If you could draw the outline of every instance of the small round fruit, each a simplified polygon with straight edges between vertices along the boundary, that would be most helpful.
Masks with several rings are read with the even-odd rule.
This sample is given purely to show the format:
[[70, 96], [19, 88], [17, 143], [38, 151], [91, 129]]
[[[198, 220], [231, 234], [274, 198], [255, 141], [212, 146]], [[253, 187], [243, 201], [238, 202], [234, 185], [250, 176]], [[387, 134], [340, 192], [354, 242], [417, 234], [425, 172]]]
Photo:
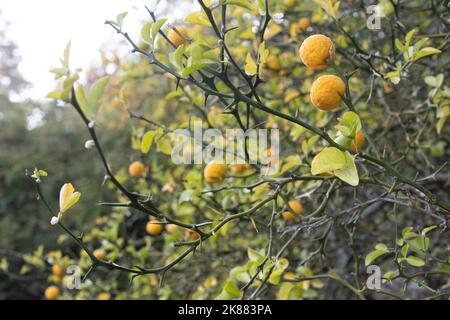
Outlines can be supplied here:
[[166, 227], [166, 231], [171, 234], [173, 234], [177, 232], [178, 228], [178, 226], [174, 224], [168, 224]]
[[288, 202], [290, 208], [296, 215], [295, 215], [289, 210], [284, 211], [282, 214], [283, 218], [287, 221], [298, 221], [298, 219], [297, 215], [300, 215], [301, 214], [303, 210], [303, 206], [301, 204], [298, 200], [292, 200]]
[[183, 27], [177, 27], [176, 30], [172, 29], [168, 32], [168, 39], [177, 47], [179, 47], [184, 41], [184, 40], [187, 36], [187, 30]]
[[188, 240], [189, 239], [193, 241], [198, 240], [200, 237], [200, 235], [196, 232], [192, 230], [188, 229], [187, 228], [185, 232], [185, 236]]
[[324, 111], [330, 111], [337, 108], [340, 104], [346, 88], [344, 83], [342, 79], [334, 75], [325, 75], [318, 78], [313, 84], [311, 88], [310, 95], [311, 101], [314, 106]]
[[291, 9], [295, 4], [295, 0], [285, 0], [284, 3], [286, 7], [286, 8]]
[[151, 236], [156, 236], [160, 235], [163, 231], [164, 230], [164, 226], [162, 224], [154, 222], [155, 221], [149, 221], [146, 226], [146, 232]]
[[300, 30], [304, 31], [309, 28], [310, 22], [309, 18], [304, 17], [300, 19], [297, 23], [297, 25]]
[[301, 46], [300, 51], [300, 56], [304, 64], [310, 68], [314, 70], [319, 70], [323, 69], [327, 67], [327, 61], [334, 56], [335, 50], [334, 45], [331, 39], [325, 36], [320, 34], [316, 34], [311, 36], [304, 40]]
[[45, 299], [50, 300], [55, 300], [59, 297], [60, 293], [60, 291], [58, 287], [54, 286], [51, 286], [46, 289], [44, 294], [45, 298]]
[[225, 176], [227, 171], [226, 166], [222, 163], [216, 161], [212, 161], [205, 167], [204, 172], [204, 177], [207, 183], [211, 184], [215, 184], [220, 183], [222, 182]]
[[387, 82], [385, 82], [384, 81], [383, 86], [384, 93], [389, 94], [390, 94], [394, 91], [394, 87]]
[[249, 164], [236, 164], [231, 166], [231, 172], [234, 174], [239, 175], [244, 173], [251, 168]]
[[104, 300], [102, 301], [110, 300], [111, 298], [110, 294], [106, 292], [103, 292], [99, 294], [98, 293], [97, 300]]
[[[267, 148], [265, 152], [265, 158], [266, 163], [265, 164], [270, 166], [271, 165], [276, 164], [278, 161], [278, 156], [274, 151], [272, 148]], [[263, 158], [262, 160], [264, 160]]]
[[144, 174], [145, 170], [145, 166], [142, 162], [138, 161], [134, 161], [129, 167], [129, 172], [130, 176], [135, 177], [140, 177]]
[[270, 68], [268, 69], [276, 70], [281, 68], [281, 64], [280, 61], [277, 56], [276, 56], [272, 54], [268, 56], [267, 61], [267, 66]]
[[353, 152], [359, 152], [364, 147], [365, 143], [365, 139], [364, 135], [362, 131], [358, 131], [355, 136], [351, 143], [350, 148]]
[[94, 256], [99, 260], [104, 260], [106, 258], [107, 254], [105, 250], [101, 249], [96, 249], [93, 253]]
[[62, 266], [58, 264], [54, 264], [53, 266], [52, 264], [52, 271], [53, 275], [61, 277], [63, 275], [64, 271], [63, 267]]

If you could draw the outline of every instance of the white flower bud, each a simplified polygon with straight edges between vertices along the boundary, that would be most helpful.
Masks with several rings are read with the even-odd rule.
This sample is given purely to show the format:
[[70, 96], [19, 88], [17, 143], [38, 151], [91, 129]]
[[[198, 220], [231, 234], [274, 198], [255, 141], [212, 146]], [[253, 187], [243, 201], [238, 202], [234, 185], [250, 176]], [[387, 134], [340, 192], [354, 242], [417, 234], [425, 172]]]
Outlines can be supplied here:
[[59, 218], [55, 216], [51, 218], [51, 222], [50, 220], [51, 225], [55, 225], [59, 223]]
[[95, 144], [94, 140], [89, 140], [85, 142], [85, 148], [87, 149], [91, 149], [95, 148], [96, 145]]

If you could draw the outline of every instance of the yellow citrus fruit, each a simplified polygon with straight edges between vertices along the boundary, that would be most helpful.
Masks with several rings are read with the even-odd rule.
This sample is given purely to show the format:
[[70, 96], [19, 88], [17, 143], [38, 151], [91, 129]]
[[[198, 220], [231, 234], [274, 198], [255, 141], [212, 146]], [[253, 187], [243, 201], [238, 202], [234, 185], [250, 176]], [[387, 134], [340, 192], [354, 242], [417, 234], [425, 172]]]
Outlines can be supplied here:
[[145, 170], [145, 167], [143, 163], [139, 161], [134, 161], [129, 167], [129, 174], [133, 177], [140, 177], [144, 174]]
[[278, 162], [277, 159], [274, 154], [274, 150], [271, 148], [267, 149], [266, 149], [265, 153], [266, 158], [266, 165], [270, 165], [275, 164]]
[[184, 40], [187, 36], [187, 31], [185, 28], [181, 27], [177, 27], [176, 30], [178, 31], [176, 31], [172, 29], [169, 31], [167, 36], [170, 41], [177, 47], [181, 45], [184, 41]]
[[310, 23], [310, 22], [309, 18], [304, 17], [300, 19], [297, 23], [298, 28], [303, 31], [304, 31], [309, 27]]
[[188, 229], [187, 228], [185, 232], [185, 236], [187, 239], [194, 240], [198, 240], [200, 237], [200, 235], [196, 232], [192, 230]]
[[51, 281], [55, 283], [62, 283], [63, 278], [61, 277], [63, 276], [53, 275], [51, 277]]
[[234, 174], [242, 174], [246, 172], [246, 171], [250, 169], [250, 165], [248, 164], [236, 164], [231, 166], [231, 172]]
[[320, 34], [316, 34], [311, 36], [304, 40], [300, 48], [300, 56], [304, 64], [310, 68], [315, 70], [319, 70], [323, 69], [327, 67], [327, 60], [333, 57], [335, 52], [334, 44], [331, 39], [326, 36]]
[[353, 152], [358, 152], [364, 147], [365, 143], [365, 139], [364, 135], [362, 131], [358, 131], [355, 136], [351, 143], [350, 148]]
[[154, 222], [155, 221], [149, 221], [146, 226], [146, 232], [151, 236], [156, 236], [160, 235], [163, 231], [164, 230], [164, 226], [162, 224]]
[[320, 109], [325, 111], [329, 111], [339, 107], [340, 104], [345, 91], [345, 85], [341, 78], [334, 75], [325, 75], [318, 78], [313, 84], [311, 88], [310, 95], [311, 101], [314, 106]]
[[60, 291], [58, 287], [54, 286], [51, 286], [46, 289], [44, 294], [45, 298], [45, 299], [50, 300], [55, 300], [59, 297], [60, 293]]
[[295, 5], [295, 0], [285, 0], [284, 3], [286, 7], [286, 8], [290, 9], [291, 8]]
[[386, 94], [391, 94], [394, 90], [393, 86], [386, 82], [384, 82], [383, 85], [383, 89]]
[[98, 293], [97, 300], [110, 300], [111, 297], [109, 293], [105, 292], [103, 292], [99, 294]]
[[[301, 204], [298, 200], [292, 200], [288, 202], [290, 209], [298, 215], [300, 215], [301, 214], [303, 210], [303, 206]], [[290, 210], [287, 210], [282, 213], [283, 218], [287, 221], [298, 221], [298, 217], [291, 212]]]
[[167, 232], [171, 234], [173, 234], [178, 230], [178, 226], [174, 224], [168, 224], [166, 227]]
[[212, 184], [221, 183], [226, 175], [226, 170], [227, 172], [226, 166], [222, 163], [216, 161], [212, 161], [205, 167], [204, 172], [204, 176], [207, 183]]
[[93, 253], [94, 256], [99, 260], [103, 260], [105, 259], [107, 254], [105, 250], [101, 249], [96, 249]]
[[280, 61], [277, 56], [276, 56], [272, 54], [268, 56], [267, 60], [267, 64], [269, 68], [273, 70], [279, 69], [281, 68], [281, 64]]
[[58, 276], [62, 276], [64, 272], [64, 269], [61, 265], [57, 264], [53, 264], [55, 265], [52, 265], [52, 271], [53, 275]]

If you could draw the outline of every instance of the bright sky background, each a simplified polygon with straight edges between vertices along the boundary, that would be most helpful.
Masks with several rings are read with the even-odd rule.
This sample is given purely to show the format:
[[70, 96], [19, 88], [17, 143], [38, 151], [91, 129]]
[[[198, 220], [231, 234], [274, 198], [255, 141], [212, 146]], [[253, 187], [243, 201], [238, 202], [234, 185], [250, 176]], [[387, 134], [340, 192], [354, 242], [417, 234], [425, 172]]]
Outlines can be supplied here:
[[[16, 42], [22, 59], [19, 69], [25, 79], [31, 83], [32, 87], [26, 93], [25, 97], [40, 100], [45, 98], [46, 94], [54, 89], [55, 83], [53, 77], [48, 71], [51, 67], [58, 66], [59, 59], [67, 42], [72, 39], [71, 67], [80, 67], [86, 70], [100, 60], [99, 49], [117, 48], [121, 39], [110, 27], [104, 24], [104, 20], [114, 20], [117, 14], [126, 11], [130, 12], [123, 27], [133, 35], [139, 37], [139, 22], [149, 18], [144, 6], [150, 4], [151, 0], [4, 0], [0, 0], [0, 5], [3, 15], [10, 23], [7, 36]], [[174, 0], [161, 0], [157, 13], [166, 6], [170, 6], [171, 21], [181, 19], [192, 7], [192, 1]]]

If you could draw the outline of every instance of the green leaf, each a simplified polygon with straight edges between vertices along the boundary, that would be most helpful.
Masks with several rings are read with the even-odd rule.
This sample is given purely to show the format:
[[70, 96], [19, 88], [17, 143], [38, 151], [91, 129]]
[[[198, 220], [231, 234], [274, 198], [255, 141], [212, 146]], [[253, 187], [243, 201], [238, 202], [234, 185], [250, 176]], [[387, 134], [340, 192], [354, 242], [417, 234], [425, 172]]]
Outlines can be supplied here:
[[408, 253], [409, 248], [409, 244], [405, 244], [401, 249], [401, 252], [402, 256], [406, 257]]
[[317, 142], [319, 138], [320, 137], [316, 135], [307, 140], [304, 140], [302, 143], [302, 151], [306, 154], [308, 154], [312, 149], [316, 142]]
[[69, 69], [69, 62], [71, 46], [71, 41], [69, 41], [65, 48], [62, 63], [65, 68]]
[[414, 256], [410, 256], [406, 258], [406, 262], [410, 265], [416, 267], [421, 267], [425, 265], [425, 261], [420, 258]]
[[283, 282], [281, 285], [279, 290], [277, 294], [277, 299], [280, 300], [289, 300], [290, 293], [293, 289], [295, 286], [295, 284], [290, 282]]
[[260, 44], [259, 49], [259, 63], [262, 64], [266, 63], [267, 59], [269, 55], [269, 51], [265, 46], [265, 41], [264, 41]]
[[293, 155], [286, 158], [281, 170], [281, 173], [283, 173], [291, 169], [300, 165], [301, 165], [302, 161], [300, 157], [297, 155]]
[[380, 243], [376, 245], [375, 248], [375, 249], [380, 250], [389, 251], [388, 247], [384, 244], [382, 243]]
[[223, 4], [239, 6], [246, 9], [251, 10], [253, 10], [253, 4], [251, 0], [227, 0], [222, 2], [225, 3]]
[[204, 26], [211, 27], [210, 21], [209, 20], [206, 15], [203, 11], [199, 11], [201, 12], [193, 12], [187, 15], [184, 20], [186, 23], [193, 24], [203, 25]]
[[184, 77], [186, 77], [193, 73], [206, 67], [212, 65], [216, 64], [216, 61], [208, 59], [195, 59], [195, 63], [190, 57], [190, 62], [192, 62], [189, 66], [184, 69], [183, 68], [182, 75]]
[[420, 59], [428, 56], [442, 53], [442, 51], [438, 49], [431, 47], [426, 47], [422, 49], [414, 56], [414, 61], [416, 61]]
[[352, 186], [358, 186], [359, 184], [359, 177], [357, 169], [354, 161], [354, 157], [348, 152], [346, 150], [345, 155], [345, 165], [343, 168], [336, 170], [333, 172], [336, 177]]
[[252, 76], [256, 74], [257, 72], [257, 66], [255, 62], [250, 53], [248, 53], [246, 59], [245, 69], [245, 73], [250, 76]]
[[142, 28], [141, 29], [141, 35], [142, 39], [148, 43], [152, 43], [150, 35], [152, 26], [153, 26], [153, 22], [149, 22], [145, 24], [144, 24]]
[[180, 203], [189, 202], [192, 200], [193, 195], [195, 191], [196, 190], [184, 190], [181, 194], [179, 200]]
[[278, 285], [280, 281], [282, 275], [284, 271], [285, 271], [289, 264], [289, 262], [287, 259], [283, 258], [276, 261], [274, 269], [272, 273], [269, 278], [269, 283], [273, 284], [274, 285]]
[[263, 260], [264, 258], [263, 254], [253, 249], [249, 248], [248, 247], [248, 251], [247, 251], [250, 261], [259, 262]]
[[430, 226], [426, 228], [424, 228], [421, 232], [422, 236], [424, 236], [431, 231], [437, 228], [439, 226], [435, 225], [431, 225], [433, 226]]
[[109, 82], [110, 78], [107, 76], [105, 76], [96, 81], [92, 86], [90, 90], [87, 98], [87, 102], [89, 106], [90, 109], [94, 115], [96, 114], [101, 104], [101, 97], [105, 89]]
[[93, 117], [93, 113], [89, 106], [89, 105], [86, 98], [84, 87], [83, 85], [79, 85], [76, 91], [76, 98], [79, 105], [84, 114], [89, 118]]
[[61, 100], [62, 98], [62, 93], [57, 91], [53, 91], [53, 92], [48, 93], [46, 97], [50, 99], [57, 100]]
[[349, 137], [353, 139], [355, 137], [356, 133], [362, 129], [362, 126], [360, 118], [356, 113], [352, 112], [345, 112], [341, 118], [339, 120], [339, 125], [336, 127], [344, 136]]
[[412, 38], [417, 30], [418, 29], [414, 29], [410, 30], [407, 34], [405, 39], [406, 41], [404, 47], [404, 48], [408, 48], [410, 45], [410, 41], [411, 43]]
[[145, 133], [142, 139], [141, 145], [141, 149], [142, 153], [147, 154], [151, 148], [152, 145], [155, 137], [157, 133], [156, 132], [152, 130]]
[[316, 175], [324, 173], [333, 172], [336, 170], [342, 169], [346, 166], [346, 162], [347, 162], [345, 153], [334, 147], [330, 147], [324, 149], [313, 159], [311, 167], [311, 174]]
[[157, 146], [160, 152], [167, 155], [171, 155], [172, 151], [172, 147], [168, 140], [167, 140], [166, 136], [162, 136], [157, 142]]
[[116, 24], [120, 29], [122, 28], [125, 17], [128, 15], [128, 12], [124, 12], [120, 14], [116, 17]]
[[369, 265], [375, 260], [379, 257], [388, 253], [386, 250], [374, 250], [367, 255], [365, 259], [365, 265], [367, 266]]
[[[334, 140], [336, 143], [344, 147], [348, 148], [350, 147], [353, 140], [353, 139], [347, 137], [343, 135], [341, 135], [334, 139]], [[336, 128], [338, 128], [337, 126]]]
[[167, 19], [163, 18], [165, 19], [160, 19], [158, 20], [152, 25], [151, 29], [152, 39], [153, 45], [156, 39], [156, 37], [158, 33], [162, 27], [167, 21]]
[[234, 298], [240, 297], [240, 290], [236, 282], [232, 281], [228, 281], [225, 285], [223, 289], [223, 290]]

